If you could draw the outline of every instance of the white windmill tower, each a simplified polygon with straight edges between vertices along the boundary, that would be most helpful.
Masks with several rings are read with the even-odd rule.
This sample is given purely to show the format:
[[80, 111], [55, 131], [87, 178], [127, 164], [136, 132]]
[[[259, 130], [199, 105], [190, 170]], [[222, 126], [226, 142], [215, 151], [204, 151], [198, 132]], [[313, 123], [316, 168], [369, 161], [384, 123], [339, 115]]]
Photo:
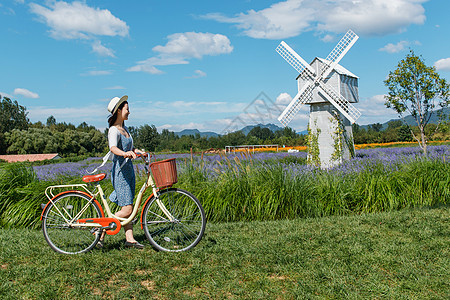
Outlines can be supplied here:
[[353, 156], [355, 150], [353, 142], [352, 125], [358, 119], [361, 114], [351, 103], [358, 103], [358, 77], [342, 67], [338, 63], [359, 38], [353, 31], [349, 30], [325, 59], [315, 58], [310, 65], [282, 40], [276, 50], [290, 65], [301, 74], [297, 77], [298, 85], [298, 93], [278, 118], [285, 127], [289, 123], [304, 104], [310, 105], [310, 116], [308, 130], [308, 163], [325, 168], [332, 167]]

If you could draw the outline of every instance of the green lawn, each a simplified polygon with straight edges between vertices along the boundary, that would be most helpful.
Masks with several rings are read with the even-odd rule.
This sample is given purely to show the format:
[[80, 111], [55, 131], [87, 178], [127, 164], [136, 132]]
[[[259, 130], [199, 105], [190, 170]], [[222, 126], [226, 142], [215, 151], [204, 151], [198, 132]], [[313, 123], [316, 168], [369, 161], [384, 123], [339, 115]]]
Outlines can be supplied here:
[[[208, 224], [205, 237], [197, 247], [189, 252], [176, 254], [156, 252], [149, 246], [145, 250], [123, 249], [123, 233], [113, 237], [108, 236], [105, 248], [76, 256], [64, 256], [54, 252], [47, 245], [40, 230], [0, 229], [0, 299], [63, 299], [98, 298], [175, 299], [222, 298], [241, 299], [344, 299], [378, 298], [401, 299], [448, 299], [450, 295], [450, 210], [447, 206], [438, 208], [411, 210], [358, 216], [330, 217], [281, 221]], [[141, 229], [135, 225], [137, 239], [148, 244]]]

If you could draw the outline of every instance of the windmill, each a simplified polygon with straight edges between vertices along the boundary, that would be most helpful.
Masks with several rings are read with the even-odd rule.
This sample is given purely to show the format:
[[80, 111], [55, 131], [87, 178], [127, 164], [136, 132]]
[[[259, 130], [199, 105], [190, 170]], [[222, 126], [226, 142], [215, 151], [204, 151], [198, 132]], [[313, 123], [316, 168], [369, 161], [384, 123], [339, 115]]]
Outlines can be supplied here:
[[353, 31], [349, 30], [325, 59], [316, 57], [310, 65], [282, 40], [276, 50], [299, 74], [297, 78], [298, 84], [298, 93], [277, 119], [286, 127], [304, 104], [310, 105], [310, 116], [308, 128], [309, 134], [309, 140], [308, 163], [325, 168], [334, 166], [351, 157], [354, 153], [354, 148], [352, 130], [352, 125], [362, 114], [351, 104], [358, 102], [358, 77], [353, 74], [338, 63], [359, 38]]

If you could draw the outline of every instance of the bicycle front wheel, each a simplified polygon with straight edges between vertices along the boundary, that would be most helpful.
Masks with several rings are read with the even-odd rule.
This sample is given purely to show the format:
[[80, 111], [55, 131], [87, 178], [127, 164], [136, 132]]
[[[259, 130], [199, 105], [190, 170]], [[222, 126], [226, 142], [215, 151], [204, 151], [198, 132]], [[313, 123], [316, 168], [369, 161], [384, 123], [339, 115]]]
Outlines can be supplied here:
[[143, 227], [145, 234], [154, 248], [161, 251], [177, 252], [189, 250], [199, 243], [203, 236], [206, 224], [206, 219], [204, 210], [197, 198], [190, 193], [181, 189], [171, 188], [161, 192], [159, 196], [159, 201], [155, 196], [150, 200], [144, 208], [143, 215]]
[[42, 218], [43, 222], [42, 226], [44, 237], [51, 248], [57, 252], [65, 254], [77, 254], [86, 252], [90, 250], [96, 245], [100, 238], [100, 232], [98, 228], [87, 226], [72, 226], [78, 219], [91, 218], [97, 218], [101, 217], [101, 211], [97, 204], [91, 200], [88, 196], [81, 193], [71, 192], [58, 196], [49, 203], [44, 212]]

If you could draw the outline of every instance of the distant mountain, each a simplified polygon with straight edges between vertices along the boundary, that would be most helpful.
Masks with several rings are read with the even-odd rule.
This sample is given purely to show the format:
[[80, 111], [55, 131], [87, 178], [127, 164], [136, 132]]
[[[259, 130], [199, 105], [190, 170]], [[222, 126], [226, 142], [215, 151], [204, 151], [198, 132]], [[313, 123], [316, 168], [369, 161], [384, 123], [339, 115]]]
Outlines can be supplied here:
[[212, 137], [216, 137], [220, 135], [214, 132], [201, 132], [197, 129], [185, 129], [180, 132], [174, 132], [175, 134], [176, 135], [180, 137], [186, 135], [192, 135], [194, 136], [199, 133], [200, 137], [208, 137], [206, 138]]
[[[178, 136], [190, 135], [194, 135], [198, 134], [202, 137], [218, 137], [219, 134], [212, 132], [201, 132], [197, 129], [185, 129], [179, 132], [173, 132]], [[250, 125], [246, 126], [240, 130], [246, 135], [255, 127], [268, 128], [273, 132], [284, 129], [274, 124], [268, 123], [270, 124], [264, 124]], [[415, 118], [410, 115], [404, 118], [407, 124], [412, 126], [416, 126]], [[431, 118], [429, 123], [437, 124], [438, 120], [437, 114], [438, 113], [434, 112]], [[382, 131], [388, 128], [388, 122], [399, 120], [400, 119], [392, 119], [382, 124]], [[303, 131], [296, 133], [303, 135], [308, 135], [307, 129]], [[447, 108], [443, 110], [448, 116], [450, 113], [450, 108]], [[371, 124], [366, 125], [360, 125], [361, 128], [367, 129]]]
[[[174, 132], [174, 134], [180, 137], [186, 135], [194, 135], [198, 134], [202, 137], [208, 137], [206, 138], [212, 137], [216, 137], [220, 135], [214, 132], [201, 132], [197, 129], [185, 129], [179, 132]], [[273, 132], [284, 129], [276, 125], [272, 124], [268, 123], [270, 124], [265, 124], [249, 125], [245, 127], [240, 130], [241, 131], [246, 135], [255, 127], [268, 128]]]
[[[410, 115], [409, 115], [405, 117], [404, 120], [408, 125], [413, 126], [417, 126], [417, 124], [414, 117]], [[437, 115], [437, 111], [433, 112], [433, 113], [429, 122], [429, 124], [437, 124], [439, 120]], [[382, 129], [380, 130], [384, 130], [388, 128], [388, 123], [392, 121], [402, 120], [399, 118], [395, 119], [392, 119], [382, 124]], [[450, 113], [450, 108], [445, 108], [444, 111], [445, 114], [449, 115]], [[371, 125], [373, 124], [369, 124], [367, 125], [361, 125], [361, 128], [368, 129], [369, 125]]]
[[278, 126], [274, 124], [268, 123], [270, 124], [265, 124], [249, 125], [245, 127], [240, 130], [241, 131], [246, 135], [254, 128], [259, 126], [259, 127], [263, 128], [267, 128], [271, 130], [273, 132], [275, 132], [279, 130], [282, 130], [283, 128]]

